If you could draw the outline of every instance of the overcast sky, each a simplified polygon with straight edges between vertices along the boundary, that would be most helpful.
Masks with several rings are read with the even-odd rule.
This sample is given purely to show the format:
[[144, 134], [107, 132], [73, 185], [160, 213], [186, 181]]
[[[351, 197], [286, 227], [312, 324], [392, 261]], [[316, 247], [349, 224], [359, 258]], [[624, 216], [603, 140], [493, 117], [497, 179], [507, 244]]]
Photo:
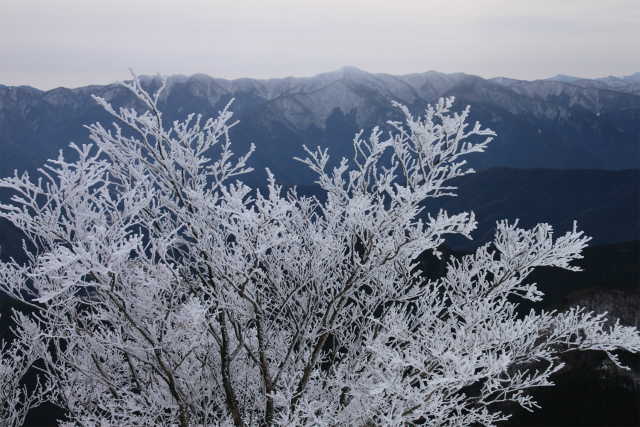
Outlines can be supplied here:
[[202, 73], [221, 78], [309, 76], [351, 65], [370, 72], [405, 74], [435, 70], [443, 72], [465, 72], [487, 78], [501, 76], [530, 80], [562, 74], [591, 78], [613, 75], [629, 75], [640, 70], [640, 0], [294, 0], [0, 0], [0, 83], [7, 85], [29, 85], [46, 90], [60, 86], [71, 87], [108, 83], [129, 77], [129, 66], [138, 74], [187, 74]]

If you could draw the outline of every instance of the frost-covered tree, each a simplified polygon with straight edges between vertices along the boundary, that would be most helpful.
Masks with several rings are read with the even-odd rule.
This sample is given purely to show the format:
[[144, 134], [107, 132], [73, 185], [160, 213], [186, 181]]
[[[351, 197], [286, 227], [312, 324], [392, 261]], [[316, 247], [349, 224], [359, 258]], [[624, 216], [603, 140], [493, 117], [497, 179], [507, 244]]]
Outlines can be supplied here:
[[542, 293], [524, 279], [537, 265], [569, 268], [589, 240], [575, 229], [556, 239], [547, 224], [526, 231], [504, 221], [497, 224], [494, 242], [461, 259], [450, 261], [445, 277], [429, 281], [419, 273], [415, 259], [424, 251], [436, 252], [447, 234], [469, 235], [476, 225], [473, 214], [423, 213], [422, 201], [451, 194], [450, 179], [472, 172], [461, 157], [484, 150], [494, 132], [465, 124], [469, 109], [451, 114], [453, 99], [442, 99], [416, 119], [403, 107], [406, 123], [392, 123], [388, 136], [376, 128], [368, 139], [354, 138], [354, 157], [329, 170], [327, 150], [306, 150], [308, 157], [300, 160], [316, 173], [327, 201], [282, 190], [271, 174], [265, 190], [255, 191], [233, 178], [248, 171], [246, 155], [234, 161], [229, 139], [231, 113], [226, 109], [214, 120], [192, 115], [184, 122], [164, 123], [156, 95], [146, 93], [136, 78], [126, 86], [147, 109], [113, 109], [105, 99], [94, 98], [118, 120], [111, 131], [99, 124], [88, 126], [95, 147], [70, 145], [77, 160], [70, 162], [61, 155], [41, 170], [43, 177], [35, 183], [25, 174], [3, 179], [0, 186], [15, 191], [11, 204], [0, 205], [0, 214], [25, 233], [29, 259], [24, 265], [11, 261], [0, 266], [0, 286], [4, 292], [37, 308], [27, 328], [17, 329], [18, 338], [39, 351], [23, 360], [40, 359], [50, 388], [46, 397], [67, 410], [66, 426], [259, 426], [398, 426], [421, 425], [447, 426], [490, 425], [509, 416], [494, 408], [497, 402], [513, 401], [530, 410], [537, 404], [522, 390], [550, 384], [548, 377], [562, 367], [557, 355], [565, 351], [595, 349], [606, 351], [615, 362], [614, 350], [640, 351], [638, 330], [618, 325], [603, 329], [603, 317], [575, 309], [565, 313], [533, 312], [517, 317], [516, 299], [540, 300]]
[[41, 384], [38, 377], [35, 384], [28, 388], [22, 381], [28, 370], [42, 354], [42, 350], [39, 346], [38, 333], [34, 323], [21, 313], [16, 313], [14, 318], [18, 335], [10, 344], [1, 339], [0, 344], [0, 419], [4, 427], [17, 427], [22, 426], [29, 410], [45, 401], [51, 391], [46, 384]]

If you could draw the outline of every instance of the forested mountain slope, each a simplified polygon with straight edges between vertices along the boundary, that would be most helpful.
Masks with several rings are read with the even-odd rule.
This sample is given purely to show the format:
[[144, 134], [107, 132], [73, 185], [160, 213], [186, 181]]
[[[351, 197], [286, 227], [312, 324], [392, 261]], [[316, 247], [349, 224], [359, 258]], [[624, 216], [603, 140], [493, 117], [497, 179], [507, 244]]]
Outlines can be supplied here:
[[[168, 121], [185, 118], [191, 112], [211, 118], [234, 98], [231, 109], [240, 123], [231, 130], [235, 153], [244, 153], [252, 142], [258, 147], [251, 161], [256, 170], [252, 184], [261, 185], [265, 167], [269, 167], [281, 181], [293, 183], [312, 183], [313, 177], [292, 158], [303, 154], [301, 145], [328, 147], [334, 161], [352, 156], [352, 140], [356, 132], [365, 129], [365, 135], [372, 128], [400, 118], [400, 112], [391, 106], [392, 100], [407, 105], [415, 115], [421, 115], [427, 105], [441, 97], [456, 96], [457, 107], [471, 104], [471, 121], [478, 120], [499, 135], [484, 154], [472, 156], [469, 161], [478, 169], [500, 166], [523, 168], [541, 167], [557, 169], [578, 168], [617, 170], [640, 167], [640, 97], [632, 84], [610, 86], [602, 80], [540, 81], [529, 82], [503, 78], [487, 80], [463, 73], [449, 74], [430, 72], [400, 76], [372, 74], [350, 67], [308, 78], [223, 80], [203, 75], [170, 77], [160, 103]], [[28, 87], [0, 87], [0, 174], [6, 176], [15, 168], [33, 170], [73, 141], [80, 144], [89, 142], [85, 125], [99, 121], [105, 125], [111, 124], [111, 119], [91, 97], [91, 93], [103, 97], [116, 106], [129, 106], [134, 102], [130, 95], [115, 85], [70, 89], [60, 88], [44, 92]], [[151, 90], [159, 85], [159, 78], [142, 77]]]

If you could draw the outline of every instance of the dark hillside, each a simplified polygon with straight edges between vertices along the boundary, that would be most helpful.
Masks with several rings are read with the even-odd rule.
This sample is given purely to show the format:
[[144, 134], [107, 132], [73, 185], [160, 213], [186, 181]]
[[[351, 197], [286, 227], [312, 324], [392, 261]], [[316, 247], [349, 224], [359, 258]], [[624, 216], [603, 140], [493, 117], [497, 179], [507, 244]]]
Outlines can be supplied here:
[[448, 239], [447, 244], [455, 248], [470, 249], [492, 240], [496, 221], [506, 219], [512, 222], [517, 219], [521, 228], [530, 228], [541, 222], [551, 223], [557, 236], [561, 235], [572, 228], [573, 222], [577, 221], [578, 229], [592, 237], [591, 246], [640, 239], [640, 170], [607, 171], [585, 170], [566, 170], [494, 168], [459, 178], [451, 184], [458, 187], [457, 197], [444, 197], [426, 202], [427, 210], [445, 209], [451, 214], [473, 210], [478, 222], [478, 228], [473, 234], [473, 242], [460, 238]]

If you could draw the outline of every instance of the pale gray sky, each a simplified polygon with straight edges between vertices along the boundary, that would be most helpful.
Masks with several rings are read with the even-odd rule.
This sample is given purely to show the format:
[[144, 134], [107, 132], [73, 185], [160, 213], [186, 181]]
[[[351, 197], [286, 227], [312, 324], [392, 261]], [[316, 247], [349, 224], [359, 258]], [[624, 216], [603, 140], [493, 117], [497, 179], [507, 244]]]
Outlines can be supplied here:
[[108, 83], [129, 77], [129, 66], [139, 74], [187, 74], [202, 73], [221, 78], [309, 76], [351, 65], [370, 72], [402, 74], [435, 70], [448, 73], [461, 71], [487, 78], [501, 76], [531, 80], [550, 77], [560, 73], [590, 78], [612, 75], [628, 75], [640, 70], [640, 0], [233, 0], [0, 0], [0, 83], [7, 85], [29, 85], [45, 90], [60, 86], [71, 87]]

